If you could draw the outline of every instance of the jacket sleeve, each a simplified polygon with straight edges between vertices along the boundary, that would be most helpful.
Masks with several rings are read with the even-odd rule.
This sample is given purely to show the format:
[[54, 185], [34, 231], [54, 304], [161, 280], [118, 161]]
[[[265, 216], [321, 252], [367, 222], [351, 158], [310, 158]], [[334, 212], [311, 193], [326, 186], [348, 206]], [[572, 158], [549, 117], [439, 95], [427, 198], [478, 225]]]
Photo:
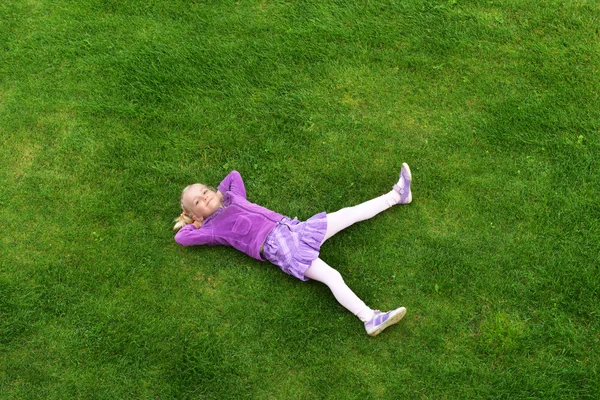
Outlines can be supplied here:
[[241, 176], [238, 171], [234, 170], [229, 173], [218, 186], [218, 191], [224, 194], [225, 192], [230, 191], [236, 194], [242, 196], [245, 200], [246, 196], [246, 192], [244, 184]]
[[182, 228], [176, 233], [175, 237], [175, 241], [179, 244], [183, 246], [202, 245], [213, 245], [212, 237], [212, 233], [210, 229], [198, 229], [192, 224], [188, 224]]

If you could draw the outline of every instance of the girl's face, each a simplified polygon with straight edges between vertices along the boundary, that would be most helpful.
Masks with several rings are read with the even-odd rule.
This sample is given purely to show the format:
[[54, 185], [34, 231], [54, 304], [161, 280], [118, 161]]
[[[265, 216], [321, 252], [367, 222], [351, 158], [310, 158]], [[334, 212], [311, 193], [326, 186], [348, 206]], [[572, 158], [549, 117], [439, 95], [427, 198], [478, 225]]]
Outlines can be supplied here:
[[200, 222], [209, 217], [222, 205], [216, 193], [205, 186], [200, 184], [195, 184], [189, 188], [185, 192], [182, 199], [185, 208], [193, 219]]

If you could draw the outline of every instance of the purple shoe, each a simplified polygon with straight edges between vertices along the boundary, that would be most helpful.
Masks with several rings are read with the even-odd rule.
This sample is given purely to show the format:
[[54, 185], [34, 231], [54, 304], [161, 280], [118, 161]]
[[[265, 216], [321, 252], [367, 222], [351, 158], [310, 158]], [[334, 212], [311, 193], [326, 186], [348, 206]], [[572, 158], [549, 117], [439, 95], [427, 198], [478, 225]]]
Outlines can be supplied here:
[[396, 323], [401, 320], [406, 313], [406, 308], [400, 306], [400, 308], [384, 313], [376, 309], [373, 316], [370, 321], [365, 322], [365, 328], [368, 335], [372, 336], [376, 336], [386, 328]]
[[398, 184], [394, 184], [393, 188], [396, 192], [400, 194], [400, 202], [397, 204], [409, 204], [412, 200], [412, 193], [410, 189], [411, 179], [411, 172], [409, 167], [407, 163], [403, 163], [401, 169], [399, 180]]

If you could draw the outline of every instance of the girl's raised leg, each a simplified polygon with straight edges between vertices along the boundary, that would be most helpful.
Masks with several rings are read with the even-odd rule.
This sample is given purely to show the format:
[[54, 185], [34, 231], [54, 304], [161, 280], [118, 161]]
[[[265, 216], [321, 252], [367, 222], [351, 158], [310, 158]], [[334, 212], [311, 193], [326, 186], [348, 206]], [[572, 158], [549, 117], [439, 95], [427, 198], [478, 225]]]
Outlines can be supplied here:
[[342, 230], [352, 225], [357, 222], [369, 219], [383, 211], [397, 204], [409, 204], [412, 200], [412, 194], [410, 190], [411, 174], [408, 165], [404, 163], [401, 170], [399, 181], [390, 192], [376, 198], [355, 206], [345, 208], [333, 213], [327, 214], [327, 230], [323, 242]]

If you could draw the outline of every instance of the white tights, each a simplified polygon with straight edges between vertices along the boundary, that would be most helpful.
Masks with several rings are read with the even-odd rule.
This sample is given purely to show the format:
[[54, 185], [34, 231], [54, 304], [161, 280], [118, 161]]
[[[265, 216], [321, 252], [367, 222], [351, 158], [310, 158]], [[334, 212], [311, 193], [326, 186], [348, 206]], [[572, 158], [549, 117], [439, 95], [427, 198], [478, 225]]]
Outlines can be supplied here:
[[[327, 285], [330, 289], [339, 303], [355, 315], [362, 321], [365, 322], [371, 319], [373, 315], [373, 310], [366, 305], [345, 283], [340, 273], [328, 265], [318, 257], [305, 272], [306, 277], [319, 281]], [[400, 199], [400, 195], [394, 191], [391, 192], [356, 206], [344, 208], [336, 212], [327, 215], [327, 230], [323, 242], [342, 230], [357, 222], [372, 218], [374, 216], [398, 203]]]

